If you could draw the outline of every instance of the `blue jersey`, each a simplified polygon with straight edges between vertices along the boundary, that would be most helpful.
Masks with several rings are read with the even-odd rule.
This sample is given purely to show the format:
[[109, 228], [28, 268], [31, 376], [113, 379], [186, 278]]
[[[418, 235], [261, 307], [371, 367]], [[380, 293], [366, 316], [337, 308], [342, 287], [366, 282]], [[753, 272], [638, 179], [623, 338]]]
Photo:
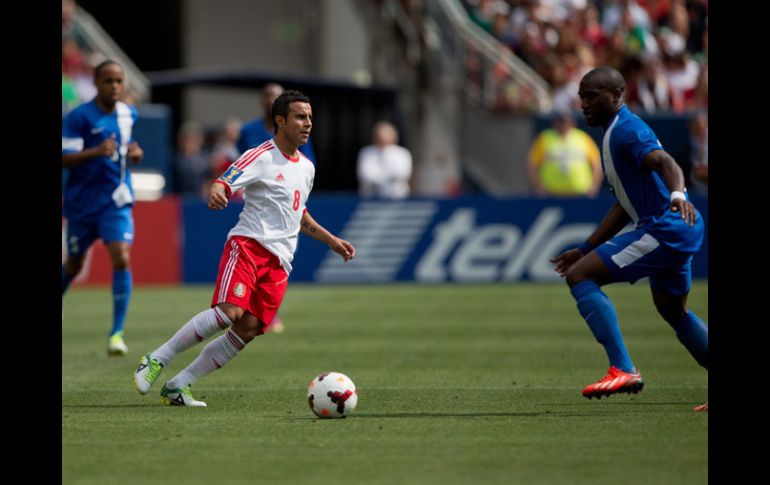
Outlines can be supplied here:
[[642, 228], [664, 244], [675, 250], [685, 252], [695, 252], [700, 249], [704, 231], [702, 216], [698, 213], [695, 223], [692, 227], [681, 218], [681, 214], [670, 210], [670, 194], [659, 174], [644, 167], [643, 162], [646, 155], [653, 151], [663, 149], [652, 129], [624, 105], [619, 111], [606, 129], [603, 140], [602, 157], [603, 168], [608, 182], [617, 200], [634, 222], [637, 228]]
[[[241, 154], [250, 149], [256, 147], [273, 138], [274, 134], [269, 132], [266, 127], [263, 118], [258, 118], [243, 125], [241, 129], [239, 139], [237, 143], [238, 150]], [[314, 165], [315, 163], [315, 157], [311, 139], [309, 137], [307, 143], [299, 146], [299, 151], [303, 153]]]
[[69, 177], [64, 189], [64, 216], [70, 219], [87, 219], [95, 217], [107, 210], [131, 206], [133, 202], [133, 191], [126, 161], [128, 146], [132, 141], [131, 135], [133, 126], [138, 116], [136, 109], [122, 102], [117, 102], [113, 113], [105, 113], [97, 106], [96, 101], [92, 100], [77, 107], [62, 120], [62, 154], [76, 153], [97, 146], [114, 134], [117, 148], [112, 157], [92, 157], [87, 161], [70, 168]]

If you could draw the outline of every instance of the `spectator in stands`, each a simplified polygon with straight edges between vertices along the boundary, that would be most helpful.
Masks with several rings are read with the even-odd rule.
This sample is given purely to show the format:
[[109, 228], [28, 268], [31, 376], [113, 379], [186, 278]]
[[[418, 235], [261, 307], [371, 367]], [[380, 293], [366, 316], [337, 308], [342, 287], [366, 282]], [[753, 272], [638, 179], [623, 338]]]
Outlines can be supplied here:
[[657, 57], [649, 56], [630, 59], [627, 65], [634, 64], [633, 70], [639, 70], [635, 74], [630, 72], [626, 74], [627, 84], [627, 105], [635, 112], [653, 113], [657, 111], [667, 111], [671, 109], [671, 90], [665, 75], [662, 62]]
[[606, 42], [607, 36], [604, 32], [599, 21], [599, 12], [595, 5], [589, 3], [583, 11], [582, 10], [580, 33], [581, 37], [593, 48], [595, 48], [602, 43]]
[[64, 116], [81, 103], [81, 100], [71, 79], [62, 72], [62, 115]]
[[531, 186], [537, 196], [547, 196], [570, 197], [579, 196], [596, 197], [602, 184], [602, 174], [600, 154], [597, 145], [587, 133], [575, 127], [575, 122], [570, 112], [558, 112], [554, 118], [552, 127], [541, 132], [534, 141], [528, 156], [528, 172]]
[[176, 192], [185, 195], [201, 195], [206, 181], [211, 177], [209, 160], [203, 149], [204, 134], [201, 126], [197, 122], [187, 121], [179, 128], [177, 139], [177, 150], [174, 167], [175, 174], [174, 185]]
[[225, 121], [224, 125], [218, 130], [215, 143], [212, 150], [211, 161], [212, 169], [214, 174], [219, 174], [224, 173], [235, 160], [237, 160], [241, 153], [238, 148], [237, 143], [240, 137], [240, 133], [242, 126], [241, 122], [238, 118], [232, 117]]
[[708, 117], [705, 112], [699, 111], [694, 116], [690, 123], [689, 143], [690, 147], [691, 179], [691, 186], [694, 193], [702, 195], [708, 195]]
[[704, 63], [700, 68], [695, 87], [692, 90], [685, 92], [685, 107], [688, 111], [707, 110], [708, 108], [708, 64]]
[[374, 125], [372, 132], [372, 144], [361, 149], [358, 155], [357, 164], [357, 173], [359, 184], [359, 194], [363, 197], [372, 197], [388, 199], [401, 199], [410, 196], [410, 188], [409, 184], [412, 173], [412, 156], [409, 150], [398, 145], [398, 134], [396, 128], [390, 123], [386, 121], [380, 121]]
[[[282, 93], [284, 89], [280, 84], [274, 83], [269, 83], [262, 88], [261, 98], [262, 116], [243, 124], [237, 144], [238, 151], [242, 153], [251, 148], [255, 148], [273, 137], [275, 132], [272, 118], [270, 115], [272, 104]], [[300, 146], [300, 150], [314, 165], [316, 161], [311, 138], [307, 143]]]
[[617, 27], [623, 23], [623, 18], [624, 14], [629, 16], [632, 23], [647, 31], [651, 31], [652, 25], [649, 16], [645, 10], [634, 0], [621, 0], [617, 2], [609, 5], [604, 8], [602, 20], [602, 27], [607, 35], [615, 31]]

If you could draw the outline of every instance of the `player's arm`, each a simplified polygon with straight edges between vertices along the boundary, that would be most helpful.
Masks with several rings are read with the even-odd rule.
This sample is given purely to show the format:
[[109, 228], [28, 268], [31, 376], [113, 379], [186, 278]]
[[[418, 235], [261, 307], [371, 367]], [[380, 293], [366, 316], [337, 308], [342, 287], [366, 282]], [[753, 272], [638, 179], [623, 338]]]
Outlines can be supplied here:
[[594, 248], [609, 240], [613, 237], [625, 227], [631, 219], [623, 207], [617, 202], [615, 202], [596, 229], [586, 240], [582, 246], [584, 255], [589, 251], [584, 249], [589, 247]]
[[694, 225], [696, 214], [695, 208], [690, 202], [686, 200], [684, 175], [681, 169], [675, 161], [668, 153], [663, 150], [653, 150], [644, 157], [642, 164], [645, 168], [657, 172], [661, 177], [665, 185], [671, 194], [671, 199], [670, 210], [681, 213], [683, 219], [691, 225]]
[[136, 164], [140, 163], [143, 160], [144, 154], [143, 150], [136, 141], [132, 141], [127, 148], [127, 159], [133, 163]]
[[623, 229], [630, 220], [630, 217], [619, 203], [615, 202], [596, 229], [579, 247], [571, 249], [562, 253], [551, 260], [555, 265], [554, 269], [560, 276], [564, 277], [571, 266], [594, 248], [609, 240], [621, 230]]
[[259, 179], [262, 173], [262, 162], [260, 157], [254, 158], [255, 153], [251, 150], [245, 152], [234, 162], [230, 166], [212, 185], [210, 191], [208, 207], [213, 210], [222, 210], [226, 208], [231, 195], [240, 189]]
[[302, 233], [326, 244], [335, 252], [343, 257], [346, 262], [355, 256], [355, 249], [353, 245], [347, 241], [337, 237], [332, 234], [314, 220], [310, 214], [305, 210], [302, 216], [300, 229]]
[[[65, 143], [69, 143], [75, 140], [63, 137], [62, 141], [63, 145], [62, 162], [62, 168], [68, 168], [79, 165], [86, 162], [95, 157], [112, 157], [117, 147], [115, 140], [114, 132], [110, 137], [104, 140], [97, 146], [74, 152], [66, 151]], [[80, 141], [82, 147], [82, 139]]]
[[214, 210], [222, 210], [227, 207], [229, 198], [232, 192], [230, 188], [226, 183], [219, 179], [217, 179], [212, 185], [210, 191], [208, 208]]

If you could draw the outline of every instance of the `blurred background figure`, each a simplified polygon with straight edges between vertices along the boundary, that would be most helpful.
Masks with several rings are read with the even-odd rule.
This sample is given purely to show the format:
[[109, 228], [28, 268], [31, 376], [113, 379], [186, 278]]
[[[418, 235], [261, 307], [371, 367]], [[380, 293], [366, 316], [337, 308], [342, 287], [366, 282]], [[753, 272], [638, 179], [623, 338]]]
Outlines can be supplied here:
[[201, 126], [198, 122], [187, 121], [180, 127], [177, 137], [177, 149], [174, 161], [174, 184], [176, 192], [185, 195], [201, 195], [206, 181], [211, 177], [211, 168], [207, 154], [203, 152], [204, 134]]
[[363, 197], [372, 197], [390, 199], [400, 199], [407, 198], [410, 194], [410, 180], [412, 173], [412, 156], [410, 150], [398, 145], [398, 132], [392, 124], [386, 121], [380, 121], [374, 125], [372, 132], [372, 144], [361, 149], [357, 159], [357, 173], [359, 184], [359, 194]]
[[528, 162], [528, 170], [531, 187], [537, 196], [579, 196], [596, 197], [601, 186], [602, 176], [600, 154], [597, 145], [587, 133], [575, 127], [575, 122], [570, 112], [558, 112], [554, 118], [552, 127], [541, 132], [534, 141], [529, 153]]
[[227, 170], [232, 163], [237, 160], [241, 153], [238, 148], [237, 143], [239, 139], [242, 124], [237, 117], [230, 117], [217, 131], [214, 145], [211, 156], [211, 164], [213, 172], [212, 176], [216, 178]]
[[[262, 88], [261, 97], [262, 116], [254, 119], [244, 124], [241, 128], [237, 144], [237, 148], [240, 154], [251, 148], [257, 147], [274, 136], [274, 126], [271, 114], [272, 105], [275, 100], [284, 90], [282, 85], [275, 83], [269, 83]], [[316, 163], [315, 155], [312, 144], [312, 138], [309, 138], [306, 144], [300, 146], [299, 149], [311, 162]]]
[[690, 124], [690, 132], [689, 139], [690, 143], [691, 185], [694, 193], [700, 195], [708, 195], [708, 117], [705, 112], [699, 111], [694, 116]]

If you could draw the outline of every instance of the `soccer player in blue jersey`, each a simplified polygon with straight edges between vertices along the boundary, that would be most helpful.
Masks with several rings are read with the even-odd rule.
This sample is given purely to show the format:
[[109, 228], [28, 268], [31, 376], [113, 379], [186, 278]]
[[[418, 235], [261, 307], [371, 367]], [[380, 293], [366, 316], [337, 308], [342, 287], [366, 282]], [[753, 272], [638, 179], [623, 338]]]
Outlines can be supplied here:
[[[691, 283], [691, 256], [700, 249], [704, 231], [703, 218], [688, 200], [682, 171], [671, 156], [665, 151], [648, 125], [630, 111], [624, 102], [625, 81], [619, 72], [607, 67], [599, 67], [586, 74], [580, 82], [579, 91], [582, 111], [589, 126], [599, 126], [603, 128], [602, 161], [603, 169], [616, 201], [595, 231], [579, 247], [567, 251], [554, 258], [555, 270], [566, 279], [581, 315], [586, 321], [597, 341], [603, 345], [609, 358], [610, 367], [606, 376], [598, 382], [583, 388], [583, 395], [589, 398], [639, 392], [645, 386], [641, 374], [631, 361], [623, 340], [614, 306], [600, 287], [607, 284], [623, 281], [633, 283], [643, 277], [648, 277], [654, 303], [661, 316], [672, 326], [679, 340], [701, 366], [708, 369], [708, 327], [686, 305]], [[630, 221], [634, 223], [633, 230], [617, 235]], [[700, 411], [708, 411], [708, 402], [694, 409]]]
[[71, 282], [81, 270], [86, 252], [97, 238], [101, 238], [108, 250], [112, 264], [113, 323], [108, 339], [107, 355], [124, 356], [128, 350], [123, 339], [123, 328], [132, 289], [132, 277], [130, 267], [130, 250], [134, 235], [134, 226], [132, 213], [133, 191], [127, 162], [138, 163], [143, 159], [143, 149], [131, 138], [132, 128], [138, 116], [135, 108], [120, 101], [124, 91], [125, 76], [122, 67], [114, 61], [108, 60], [95, 67], [94, 78], [97, 94], [94, 99], [74, 109], [62, 121], [62, 168], [71, 170], [63, 194], [63, 214], [67, 221], [67, 259], [62, 267], [62, 297]]
[[[246, 151], [259, 146], [266, 141], [272, 139], [275, 134], [275, 129], [271, 113], [271, 111], [274, 101], [283, 93], [284, 89], [280, 84], [274, 83], [269, 83], [262, 88], [261, 93], [261, 101], [263, 112], [263, 116], [252, 120], [244, 124], [240, 131], [237, 147], [240, 153], [245, 153]], [[267, 332], [281, 333], [284, 329], [284, 325], [280, 315], [276, 314], [272, 321], [268, 323]], [[315, 165], [315, 156], [311, 139], [309, 137], [308, 142], [298, 148], [303, 154]]]

